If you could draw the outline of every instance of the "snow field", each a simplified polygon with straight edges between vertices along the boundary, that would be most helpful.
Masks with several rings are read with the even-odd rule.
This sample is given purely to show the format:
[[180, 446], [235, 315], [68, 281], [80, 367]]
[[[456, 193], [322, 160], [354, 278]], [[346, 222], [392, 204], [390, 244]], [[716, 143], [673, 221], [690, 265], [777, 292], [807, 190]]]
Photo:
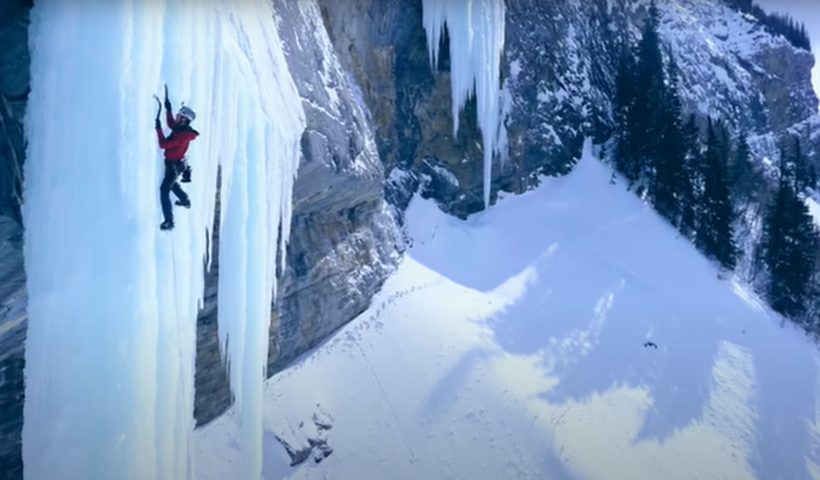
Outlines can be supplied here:
[[[431, 202], [414, 197], [406, 216], [414, 243], [397, 274], [389, 279], [370, 309], [292, 367], [269, 380], [265, 389], [265, 479], [375, 478], [488, 479], [594, 479], [785, 478], [805, 480], [819, 478], [818, 351], [798, 333], [785, 328], [740, 285], [717, 278], [717, 270], [623, 186], [609, 184], [610, 171], [590, 155], [589, 144], [583, 158], [568, 177], [546, 178], [536, 191], [506, 198], [492, 209], [463, 221], [446, 216]], [[238, 434], [231, 413], [198, 430], [196, 440], [201, 479], [233, 479], [240, 453], [232, 447]], [[318, 463], [309, 459], [294, 468], [277, 438], [303, 446], [315, 439], [310, 417], [320, 410], [334, 419], [326, 438], [334, 453]]]

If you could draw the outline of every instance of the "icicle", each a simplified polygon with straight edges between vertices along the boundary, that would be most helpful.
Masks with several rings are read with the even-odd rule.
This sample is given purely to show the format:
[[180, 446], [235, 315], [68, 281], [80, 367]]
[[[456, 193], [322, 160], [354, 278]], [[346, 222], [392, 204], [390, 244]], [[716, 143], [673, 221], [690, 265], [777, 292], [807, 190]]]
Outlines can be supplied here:
[[505, 8], [503, 0], [423, 0], [423, 22], [427, 35], [431, 65], [435, 70], [438, 60], [439, 46], [445, 23], [449, 33], [453, 136], [457, 135], [459, 124], [459, 113], [471, 95], [475, 95], [477, 104], [477, 122], [482, 133], [484, 170], [484, 200], [485, 208], [489, 206], [493, 154], [499, 153], [499, 126], [501, 119], [499, 100], [501, 93], [498, 84], [501, 56], [504, 47], [505, 25]]
[[217, 154], [223, 159], [222, 216], [220, 235], [219, 328], [220, 339], [230, 366], [230, 382], [240, 423], [240, 445], [243, 455], [243, 479], [256, 480], [262, 475], [262, 414], [263, 384], [267, 367], [271, 308], [274, 299], [277, 253], [283, 257], [289, 231], [292, 188], [299, 161], [301, 136], [306, 124], [301, 101], [285, 60], [270, 4], [264, 0], [254, 0], [236, 11], [226, 2], [225, 7], [233, 21], [224, 24], [221, 61], [231, 65], [224, 75], [225, 95], [220, 98], [221, 108], [233, 112], [225, 124], [229, 131], [222, 134], [231, 138]]

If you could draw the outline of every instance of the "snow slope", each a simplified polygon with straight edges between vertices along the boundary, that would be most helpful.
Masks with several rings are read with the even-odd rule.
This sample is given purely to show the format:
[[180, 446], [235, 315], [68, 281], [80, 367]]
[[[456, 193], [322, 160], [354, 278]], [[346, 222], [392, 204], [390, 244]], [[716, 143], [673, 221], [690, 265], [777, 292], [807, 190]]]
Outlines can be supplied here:
[[[433, 203], [414, 197], [406, 216], [414, 243], [397, 274], [389, 280], [371, 308], [320, 347], [266, 383], [264, 479], [276, 479], [578, 479], [820, 479], [820, 358], [815, 347], [799, 334], [781, 326], [775, 316], [741, 286], [717, 277], [715, 268], [621, 185], [609, 185], [610, 171], [590, 155], [590, 144], [573, 172], [562, 178], [546, 178], [537, 190], [499, 202], [494, 208], [463, 221], [442, 214]], [[196, 432], [199, 479], [234, 479], [239, 465], [236, 424], [231, 412]], [[314, 448], [314, 458], [293, 467], [277, 436], [297, 450], [326, 443], [334, 452], [325, 458]]]
[[[262, 463], [261, 402], [277, 253], [286, 243], [289, 231], [292, 185], [299, 159], [304, 117], [300, 100], [286, 64], [271, 4], [265, 0], [202, 3], [196, 0], [78, 2], [59, 0], [38, 2], [31, 11], [32, 85], [26, 120], [28, 147], [25, 169], [25, 263], [29, 298], [23, 445], [25, 479], [186, 479], [195, 476], [192, 449], [196, 320], [203, 294], [203, 268], [214, 218], [217, 169], [221, 167], [219, 335], [230, 363], [231, 385], [243, 414], [243, 478], [258, 478]], [[176, 209], [174, 231], [161, 233], [158, 188], [164, 171], [153, 125], [156, 107], [152, 98], [167, 81], [175, 110], [183, 100], [199, 114], [193, 125], [201, 134], [187, 151], [194, 182], [183, 185], [193, 204], [192, 210]]]

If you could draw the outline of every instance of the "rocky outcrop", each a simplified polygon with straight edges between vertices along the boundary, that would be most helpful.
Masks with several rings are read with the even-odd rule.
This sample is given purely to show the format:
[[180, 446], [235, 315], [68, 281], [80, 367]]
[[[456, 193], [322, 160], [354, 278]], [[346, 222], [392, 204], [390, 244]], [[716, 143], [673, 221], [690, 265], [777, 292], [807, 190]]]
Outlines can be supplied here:
[[21, 222], [19, 206], [22, 192], [22, 168], [25, 151], [23, 131], [23, 121], [29, 88], [29, 69], [30, 57], [28, 49], [28, 37], [29, 7], [26, 2], [18, 0], [0, 0], [0, 77], [0, 214]]
[[20, 433], [22, 429], [24, 344], [25, 334], [25, 278], [23, 265], [20, 205], [23, 161], [25, 157], [25, 148], [23, 122], [29, 87], [29, 72], [28, 29], [30, 5], [23, 1], [13, 0], [0, 0], [0, 479], [16, 479], [22, 477], [22, 464], [20, 460]]
[[287, 61], [303, 102], [307, 124], [302, 140], [303, 157], [293, 194], [294, 216], [292, 223], [286, 270], [281, 277], [272, 349], [279, 354], [269, 369], [275, 372], [366, 309], [372, 297], [397, 264], [403, 247], [395, 221], [388, 211], [383, 201], [384, 173], [364, 104], [355, 84], [339, 62], [324, 27], [318, 5], [313, 1], [276, 0], [273, 5], [280, 18], [280, 34], [288, 52]]
[[[388, 171], [397, 168], [427, 179], [428, 194], [437, 199], [442, 209], [462, 218], [483, 208], [482, 146], [475, 113], [475, 101], [468, 101], [459, 118], [460, 129], [456, 137], [452, 136], [453, 120], [451, 116], [449, 38], [444, 37], [437, 71], [432, 71], [422, 21], [422, 0], [394, 0], [386, 2], [371, 0], [320, 0], [329, 32], [344, 63], [356, 77], [374, 117], [379, 148]], [[601, 51], [599, 29], [587, 27], [587, 12], [605, 6], [605, 2], [593, 2], [593, 6], [580, 7], [573, 2], [540, 2], [532, 0], [508, 0], [507, 5], [506, 43], [502, 76], [505, 95], [504, 102], [510, 154], [506, 163], [494, 166], [492, 199], [499, 189], [521, 192], [533, 185], [537, 174], [564, 172], [572, 158], [580, 149], [584, 134], [589, 134], [608, 110], [604, 88], [589, 83], [610, 81], [600, 73], [589, 52]], [[544, 22], [543, 18], [563, 18], [561, 22]], [[566, 102], [567, 97], [581, 93], [573, 102]]]
[[22, 422], [24, 385], [23, 381], [25, 326], [26, 297], [22, 250], [22, 229], [17, 221], [7, 216], [0, 216], [0, 479], [18, 479], [22, 477], [20, 441]]

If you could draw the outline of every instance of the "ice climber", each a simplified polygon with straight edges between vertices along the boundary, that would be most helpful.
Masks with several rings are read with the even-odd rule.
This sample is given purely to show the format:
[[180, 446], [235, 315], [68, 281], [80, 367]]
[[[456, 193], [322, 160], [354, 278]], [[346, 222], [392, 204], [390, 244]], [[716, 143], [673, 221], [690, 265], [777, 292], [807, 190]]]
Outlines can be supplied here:
[[159, 118], [162, 108], [158, 108], [155, 126], [159, 145], [164, 151], [164, 176], [160, 188], [160, 199], [164, 220], [160, 226], [161, 230], [169, 230], [174, 228], [173, 212], [170, 197], [170, 191], [174, 193], [177, 198], [176, 204], [183, 207], [190, 208], [191, 204], [188, 196], [182, 189], [177, 180], [182, 173], [182, 183], [190, 182], [190, 168], [187, 164], [185, 156], [190, 142], [200, 134], [189, 125], [196, 117], [195, 112], [184, 104], [174, 118], [166, 86], [164, 104], [166, 112], [166, 124], [172, 130], [168, 137], [164, 136]]

